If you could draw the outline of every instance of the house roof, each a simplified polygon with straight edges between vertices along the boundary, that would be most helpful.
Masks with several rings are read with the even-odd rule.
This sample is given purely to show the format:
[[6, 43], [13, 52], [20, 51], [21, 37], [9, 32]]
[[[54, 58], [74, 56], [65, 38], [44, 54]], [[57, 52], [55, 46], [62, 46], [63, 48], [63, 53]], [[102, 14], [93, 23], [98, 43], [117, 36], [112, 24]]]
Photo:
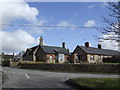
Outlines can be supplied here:
[[120, 55], [118, 53], [120, 52], [117, 51], [105, 49], [101, 49], [92, 47], [81, 46], [77, 46], [79, 47], [85, 52], [89, 54], [94, 54], [107, 55]]
[[28, 48], [24, 54], [23, 53], [23, 58], [25, 56], [28, 51], [30, 56], [31, 55], [32, 55], [35, 50], [37, 49], [38, 45], [31, 48]]
[[58, 53], [65, 54], [69, 54], [69, 51], [65, 48], [52, 46], [44, 46], [44, 45], [40, 47], [43, 49], [45, 53], [50, 53], [48, 54], [52, 53], [50, 54]]
[[[41, 49], [42, 48], [45, 53], [49, 54], [53, 54], [58, 53], [65, 54], [69, 55], [70, 54], [68, 50], [65, 48], [60, 47], [50, 46], [40, 45]], [[39, 48], [39, 45], [36, 46], [28, 49], [29, 51], [29, 55], [32, 55], [33, 53], [37, 48], [38, 46]], [[26, 53], [22, 56], [25, 56], [27, 52], [26, 50]]]

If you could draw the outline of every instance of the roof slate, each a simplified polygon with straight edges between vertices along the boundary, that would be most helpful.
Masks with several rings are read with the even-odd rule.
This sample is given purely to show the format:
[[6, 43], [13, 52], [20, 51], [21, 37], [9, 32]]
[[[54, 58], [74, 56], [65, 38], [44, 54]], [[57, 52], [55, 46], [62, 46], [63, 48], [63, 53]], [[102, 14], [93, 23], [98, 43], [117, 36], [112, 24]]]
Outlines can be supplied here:
[[79, 46], [82, 50], [89, 54], [94, 54], [107, 55], [119, 55], [119, 52], [117, 51], [105, 49], [102, 49], [91, 47]]
[[58, 53], [65, 54], [69, 54], [69, 51], [65, 48], [52, 46], [41, 46], [41, 48], [46, 52], [44, 53], [49, 53], [53, 54]]
[[[53, 54], [57, 53], [69, 55], [70, 54], [68, 50], [65, 48], [52, 46], [48, 46], [42, 45], [44, 46], [41, 45], [40, 47], [44, 50], [45, 53], [49, 54]], [[33, 53], [37, 48], [38, 47], [40, 46], [38, 45], [37, 46], [30, 48], [29, 47], [29, 52], [32, 56]]]

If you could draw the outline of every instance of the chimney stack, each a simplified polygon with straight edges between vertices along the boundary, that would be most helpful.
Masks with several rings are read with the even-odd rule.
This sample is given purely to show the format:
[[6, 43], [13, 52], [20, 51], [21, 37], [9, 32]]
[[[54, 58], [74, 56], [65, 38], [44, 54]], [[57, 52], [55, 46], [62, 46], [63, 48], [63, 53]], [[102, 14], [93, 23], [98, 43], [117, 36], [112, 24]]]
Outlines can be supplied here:
[[39, 45], [43, 45], [43, 40], [42, 36], [40, 36], [39, 43]]
[[2, 52], [2, 55], [4, 55], [4, 52]]
[[98, 43], [98, 48], [101, 49], [101, 45], [99, 44]]
[[62, 42], [62, 47], [65, 48], [65, 42]]
[[89, 42], [86, 42], [85, 45], [87, 47], [89, 47]]
[[13, 55], [14, 57], [14, 52]]

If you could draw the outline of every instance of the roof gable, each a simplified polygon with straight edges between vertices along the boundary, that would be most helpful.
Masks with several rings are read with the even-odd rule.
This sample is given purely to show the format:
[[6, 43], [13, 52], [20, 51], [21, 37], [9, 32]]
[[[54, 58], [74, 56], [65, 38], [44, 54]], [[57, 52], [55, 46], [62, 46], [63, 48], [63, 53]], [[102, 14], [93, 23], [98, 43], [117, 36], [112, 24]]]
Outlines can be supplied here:
[[31, 48], [28, 48], [24, 54], [23, 53], [23, 57], [26, 56], [27, 53], [29, 53], [29, 55], [33, 55], [33, 53], [37, 48], [39, 45], [35, 46]]

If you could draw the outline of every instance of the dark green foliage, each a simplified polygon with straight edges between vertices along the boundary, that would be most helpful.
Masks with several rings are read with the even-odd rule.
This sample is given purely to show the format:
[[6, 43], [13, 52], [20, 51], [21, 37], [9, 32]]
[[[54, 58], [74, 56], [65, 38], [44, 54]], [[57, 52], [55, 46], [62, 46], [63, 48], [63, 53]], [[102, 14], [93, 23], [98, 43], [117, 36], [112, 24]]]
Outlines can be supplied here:
[[58, 71], [67, 72], [80, 72], [95, 73], [119, 73], [120, 70], [117, 68], [120, 68], [120, 64], [46, 64], [48, 63], [33, 64], [23, 63], [22, 65], [21, 63], [21, 68], [30, 69], [46, 70]]
[[110, 58], [103, 58], [103, 62], [106, 63], [120, 63], [120, 57], [114, 57]]
[[4, 61], [2, 61], [2, 66], [10, 66], [10, 61], [6, 60]]

